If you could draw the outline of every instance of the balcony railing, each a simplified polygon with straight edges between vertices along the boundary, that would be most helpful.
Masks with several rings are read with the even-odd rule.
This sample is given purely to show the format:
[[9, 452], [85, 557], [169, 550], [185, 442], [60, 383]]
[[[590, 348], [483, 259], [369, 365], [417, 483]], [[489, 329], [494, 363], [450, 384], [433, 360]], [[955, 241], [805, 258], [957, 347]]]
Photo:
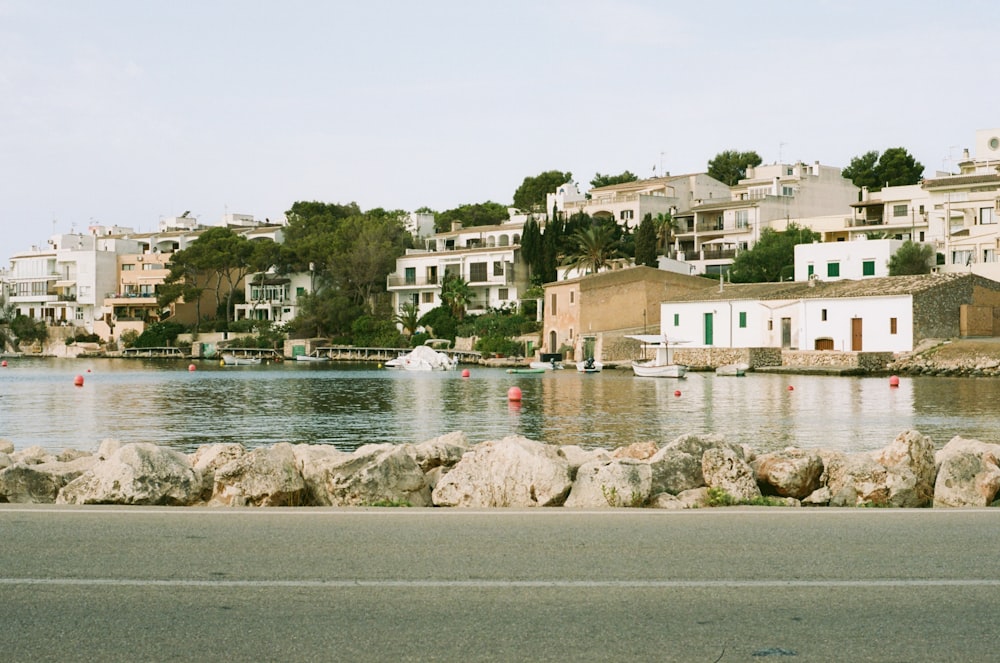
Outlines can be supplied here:
[[440, 279], [432, 279], [425, 277], [411, 277], [401, 276], [394, 274], [390, 274], [387, 278], [387, 287], [413, 287], [436, 286], [440, 286]]

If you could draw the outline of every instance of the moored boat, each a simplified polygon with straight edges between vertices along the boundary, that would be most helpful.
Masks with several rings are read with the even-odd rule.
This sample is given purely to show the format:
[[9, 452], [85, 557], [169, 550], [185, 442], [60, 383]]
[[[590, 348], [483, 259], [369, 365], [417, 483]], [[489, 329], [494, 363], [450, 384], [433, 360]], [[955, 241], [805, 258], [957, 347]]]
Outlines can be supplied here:
[[687, 365], [673, 363], [673, 350], [675, 346], [686, 341], [671, 341], [664, 335], [629, 335], [625, 337], [643, 342], [643, 350], [653, 349], [655, 353], [654, 358], [646, 361], [632, 361], [632, 368], [635, 375], [641, 377], [684, 378], [688, 369]]
[[593, 357], [589, 357], [583, 362], [578, 362], [576, 365], [577, 371], [583, 373], [595, 373], [600, 372], [603, 368], [603, 363], [595, 361]]
[[716, 368], [715, 372], [717, 376], [727, 376], [740, 377], [744, 376], [749, 367], [747, 364], [739, 363], [734, 364], [729, 364], [720, 366]]

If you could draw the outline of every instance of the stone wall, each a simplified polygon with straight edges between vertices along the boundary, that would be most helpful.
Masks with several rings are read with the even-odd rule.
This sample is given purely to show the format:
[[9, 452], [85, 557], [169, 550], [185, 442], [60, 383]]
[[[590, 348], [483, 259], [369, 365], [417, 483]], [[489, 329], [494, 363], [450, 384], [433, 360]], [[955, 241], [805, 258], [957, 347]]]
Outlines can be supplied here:
[[680, 348], [675, 351], [674, 358], [677, 363], [684, 364], [695, 370], [706, 370], [729, 364], [745, 364], [751, 368], [782, 365], [782, 352], [780, 348], [741, 348], [709, 347], [707, 348]]
[[882, 371], [893, 359], [893, 352], [807, 351], [795, 351], [787, 350], [782, 353], [781, 365], [791, 367], [820, 367], [843, 368], [855, 368], [867, 371]]

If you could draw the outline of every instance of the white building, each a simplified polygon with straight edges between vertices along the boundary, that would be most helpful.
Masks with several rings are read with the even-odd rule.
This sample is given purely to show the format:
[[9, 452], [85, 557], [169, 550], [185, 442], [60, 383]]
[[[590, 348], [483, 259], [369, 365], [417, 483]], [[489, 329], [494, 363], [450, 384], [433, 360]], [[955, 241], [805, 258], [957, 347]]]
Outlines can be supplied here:
[[446, 275], [456, 275], [465, 280], [472, 289], [473, 297], [466, 310], [471, 313], [484, 313], [487, 309], [516, 305], [528, 282], [527, 267], [520, 260], [520, 241], [525, 221], [522, 215], [515, 220], [498, 225], [463, 228], [458, 224], [450, 231], [436, 234], [426, 240], [426, 248], [407, 250], [405, 255], [397, 259], [395, 272], [387, 276], [387, 290], [391, 293], [395, 311], [405, 303], [415, 303], [421, 316], [441, 304], [440, 293], [442, 281]]
[[305, 294], [311, 294], [313, 290], [313, 279], [311, 273], [299, 273], [280, 275], [269, 272], [246, 275], [244, 287], [246, 302], [235, 306], [235, 320], [248, 319], [269, 321], [280, 324], [288, 323], [299, 314], [299, 297]]
[[950, 338], [962, 335], [962, 308], [972, 306], [992, 306], [1000, 291], [1000, 283], [973, 275], [951, 274], [930, 274], [827, 282], [819, 281], [748, 284], [729, 284], [699, 292], [678, 295], [661, 304], [661, 332], [670, 339], [688, 341], [688, 347], [772, 347], [785, 349], [884, 352], [910, 352], [917, 342], [926, 338]]
[[794, 281], [805, 281], [814, 278], [825, 281], [848, 279], [854, 280], [889, 276], [888, 266], [889, 260], [904, 242], [900, 240], [880, 239], [867, 239], [863, 236], [856, 240], [848, 242], [825, 242], [795, 245], [794, 250]]

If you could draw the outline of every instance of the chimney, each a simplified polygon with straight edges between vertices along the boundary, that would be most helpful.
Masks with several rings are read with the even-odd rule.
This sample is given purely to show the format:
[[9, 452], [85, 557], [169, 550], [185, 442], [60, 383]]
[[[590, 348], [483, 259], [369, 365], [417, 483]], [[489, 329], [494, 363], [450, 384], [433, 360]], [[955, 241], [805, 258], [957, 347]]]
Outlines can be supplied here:
[[457, 221], [453, 221], [451, 224], [451, 231], [454, 231], [461, 230], [463, 226], [462, 227], [462, 222]]

